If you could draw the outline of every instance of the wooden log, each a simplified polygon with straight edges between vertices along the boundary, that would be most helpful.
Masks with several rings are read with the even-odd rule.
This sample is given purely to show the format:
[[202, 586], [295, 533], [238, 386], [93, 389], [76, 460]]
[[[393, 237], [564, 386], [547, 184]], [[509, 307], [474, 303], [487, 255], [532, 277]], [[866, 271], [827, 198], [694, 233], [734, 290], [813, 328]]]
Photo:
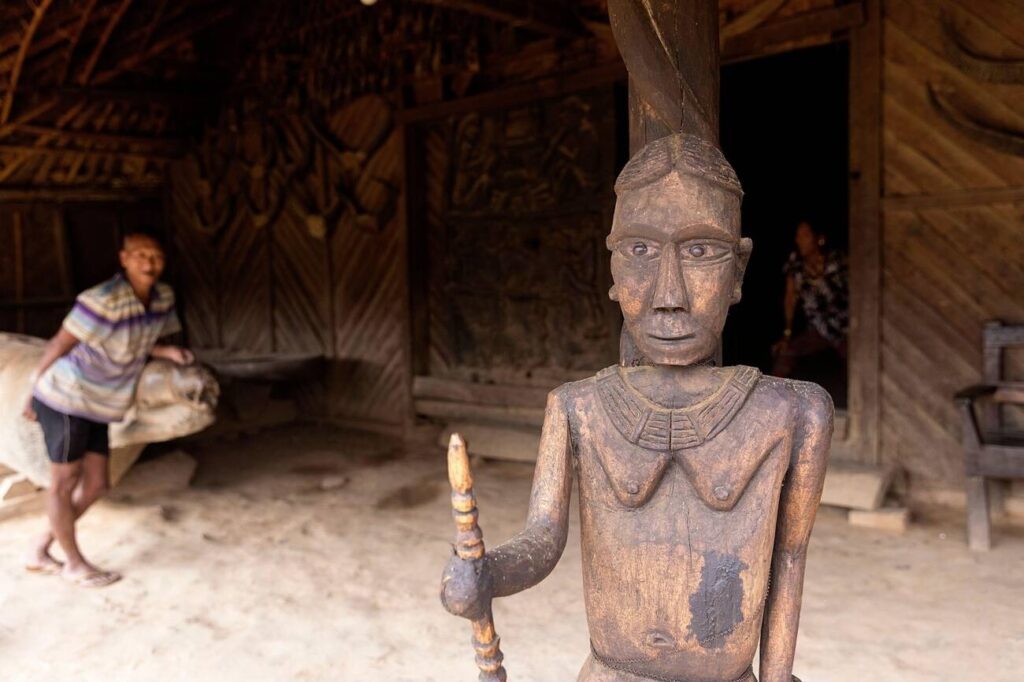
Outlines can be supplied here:
[[874, 511], [858, 510], [850, 510], [848, 514], [848, 521], [850, 525], [859, 527], [903, 533], [908, 529], [910, 515], [909, 510], [905, 507], [885, 507]]
[[540, 388], [499, 384], [486, 384], [427, 376], [417, 376], [413, 383], [413, 396], [417, 399], [437, 400], [473, 403], [488, 405], [513, 406], [542, 408], [546, 405], [548, 390]]
[[991, 547], [991, 525], [988, 498], [988, 491], [985, 479], [979, 476], [968, 476], [967, 481], [967, 539], [969, 548], [973, 551], [988, 551]]
[[874, 466], [842, 461], [830, 463], [827, 470], [821, 504], [852, 509], [872, 511], [881, 507], [892, 479], [893, 471], [890, 467]]
[[474, 454], [491, 458], [514, 461], [531, 462], [536, 461], [540, 442], [540, 430], [503, 426], [497, 426], [466, 422], [454, 422], [438, 437], [438, 445], [446, 448], [453, 432], [463, 436]]
[[491, 405], [482, 405], [470, 403], [430, 400], [414, 400], [415, 413], [424, 416], [447, 420], [464, 420], [497, 424], [514, 424], [539, 427], [543, 424], [544, 414], [544, 409], [513, 406]]

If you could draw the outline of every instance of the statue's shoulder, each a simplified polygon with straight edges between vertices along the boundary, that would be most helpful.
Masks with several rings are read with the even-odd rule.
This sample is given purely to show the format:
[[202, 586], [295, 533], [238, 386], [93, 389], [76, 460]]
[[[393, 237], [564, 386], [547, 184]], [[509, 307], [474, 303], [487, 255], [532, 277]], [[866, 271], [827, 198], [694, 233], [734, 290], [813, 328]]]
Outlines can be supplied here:
[[804, 430], [808, 435], [827, 433], [831, 434], [834, 418], [834, 405], [831, 395], [821, 386], [812, 382], [769, 376], [762, 376], [759, 382], [757, 393], [762, 394], [766, 399], [779, 401], [786, 406], [794, 422], [794, 427]]
[[579, 380], [567, 382], [552, 390], [549, 394], [549, 405], [552, 399], [563, 406], [569, 406], [579, 400], [589, 398], [595, 394], [597, 382], [604, 377], [616, 372], [618, 365], [612, 365], [601, 370], [593, 375]]

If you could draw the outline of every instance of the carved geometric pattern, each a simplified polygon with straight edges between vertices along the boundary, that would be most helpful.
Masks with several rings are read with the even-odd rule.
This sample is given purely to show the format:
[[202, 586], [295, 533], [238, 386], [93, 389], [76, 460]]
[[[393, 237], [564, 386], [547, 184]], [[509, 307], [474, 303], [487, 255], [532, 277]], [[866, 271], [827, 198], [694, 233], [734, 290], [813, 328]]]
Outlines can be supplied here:
[[714, 394], [692, 406], [672, 409], [660, 406], [641, 395], [628, 385], [619, 366], [603, 369], [596, 377], [598, 393], [602, 406], [620, 434], [630, 442], [646, 449], [660, 451], [674, 451], [697, 446], [713, 438], [725, 428], [739, 411], [760, 378], [760, 372], [755, 368], [744, 366], [733, 368], [731, 376]]

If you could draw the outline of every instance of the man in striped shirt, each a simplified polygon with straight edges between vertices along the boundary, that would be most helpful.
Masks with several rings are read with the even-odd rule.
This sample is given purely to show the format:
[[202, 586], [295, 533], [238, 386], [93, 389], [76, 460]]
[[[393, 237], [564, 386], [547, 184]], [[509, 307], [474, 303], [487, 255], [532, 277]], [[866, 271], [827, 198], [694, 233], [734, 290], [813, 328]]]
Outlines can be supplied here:
[[[116, 582], [121, 576], [115, 572], [101, 570], [84, 558], [77, 544], [74, 524], [87, 508], [104, 494], [108, 486], [108, 424], [122, 419], [132, 403], [137, 382], [148, 357], [158, 357], [189, 365], [195, 358], [190, 351], [170, 345], [157, 345], [157, 339], [180, 331], [172, 288], [158, 281], [164, 267], [164, 251], [152, 236], [138, 233], [125, 236], [119, 256], [123, 272], [80, 294], [56, 335], [48, 343], [36, 373], [31, 400], [24, 410], [26, 418], [40, 422], [51, 462], [51, 482], [47, 500], [49, 528], [38, 540], [25, 564], [28, 571], [59, 574], [81, 586], [100, 587]], [[48, 553], [55, 538], [67, 557], [63, 565]]]

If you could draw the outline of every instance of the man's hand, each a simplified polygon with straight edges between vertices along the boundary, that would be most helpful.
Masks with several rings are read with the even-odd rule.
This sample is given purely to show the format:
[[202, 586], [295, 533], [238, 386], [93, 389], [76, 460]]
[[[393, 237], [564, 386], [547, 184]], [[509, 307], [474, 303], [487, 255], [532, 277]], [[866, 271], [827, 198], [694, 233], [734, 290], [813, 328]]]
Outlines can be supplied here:
[[31, 421], [37, 421], [37, 416], [32, 406], [32, 398], [30, 397], [27, 401], [22, 411], [22, 415], [26, 420]]
[[150, 354], [154, 357], [166, 359], [181, 365], [192, 365], [195, 361], [195, 356], [193, 352], [187, 349], [175, 346], [155, 346]]

